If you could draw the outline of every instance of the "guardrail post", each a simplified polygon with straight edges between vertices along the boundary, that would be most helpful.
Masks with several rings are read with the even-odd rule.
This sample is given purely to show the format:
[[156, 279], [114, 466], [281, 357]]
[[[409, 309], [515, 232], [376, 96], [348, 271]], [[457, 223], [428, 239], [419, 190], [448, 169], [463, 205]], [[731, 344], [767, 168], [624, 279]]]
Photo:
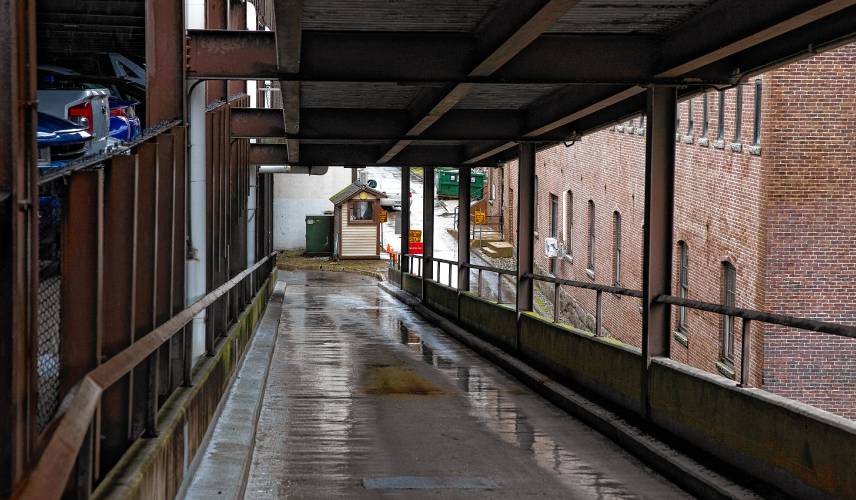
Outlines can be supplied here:
[[500, 304], [502, 303], [502, 273], [498, 272], [497, 273], [497, 303]]
[[602, 290], [596, 290], [596, 305], [595, 328], [595, 336], [599, 337], [603, 335], [602, 330]]
[[675, 155], [675, 122], [677, 99], [676, 89], [672, 87], [652, 87], [647, 90], [647, 109], [648, 129], [646, 137], [644, 217], [643, 240], [642, 357], [642, 389], [641, 398], [643, 415], [651, 413], [648, 402], [648, 370], [652, 357], [668, 357], [670, 345], [670, 305], [655, 302], [659, 295], [670, 295], [671, 287]]
[[518, 223], [517, 246], [517, 312], [533, 311], [533, 280], [531, 276], [534, 272], [534, 247], [535, 207], [535, 143], [520, 143], [519, 148], [518, 177]]
[[481, 298], [482, 280], [482, 269], [478, 269], [478, 276], [477, 291], [477, 295]]
[[[554, 284], [554, 299], [553, 301], [554, 317], [553, 319], [554, 323], [559, 323], [560, 309], [561, 306], [560, 301], [560, 285], [557, 281]], [[598, 296], [601, 294], [598, 292]]]
[[412, 257], [409, 256], [410, 252], [409, 247], [410, 213], [410, 205], [411, 201], [410, 194], [410, 167], [401, 167], [401, 214], [400, 212], [401, 221], [400, 227], [401, 231], [401, 255], [408, 255], [407, 259], [401, 259], [400, 265], [402, 275], [410, 271]]
[[[458, 291], [469, 291], [470, 287], [469, 285], [470, 241], [469, 232], [470, 234], [471, 198], [471, 168], [462, 166], [459, 170], [459, 177], [457, 223], [458, 227], [458, 250], [457, 254], [458, 274]], [[450, 266], [450, 276], [451, 274], [451, 264]]]
[[740, 384], [743, 387], [751, 387], [750, 376], [751, 378], [752, 360], [751, 347], [752, 339], [751, 320], [743, 318], [742, 323], [742, 348], [741, 361]]

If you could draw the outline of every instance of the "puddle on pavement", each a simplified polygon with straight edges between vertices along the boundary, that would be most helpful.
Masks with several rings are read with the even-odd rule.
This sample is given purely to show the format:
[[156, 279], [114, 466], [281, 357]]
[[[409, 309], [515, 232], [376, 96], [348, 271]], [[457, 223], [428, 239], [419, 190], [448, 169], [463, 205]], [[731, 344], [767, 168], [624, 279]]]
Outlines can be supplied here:
[[394, 366], [376, 365], [368, 368], [363, 387], [363, 393], [375, 395], [410, 395], [423, 396], [444, 394], [443, 390], [430, 383], [413, 371], [401, 365]]
[[534, 427], [510, 396], [524, 397], [533, 394], [519, 388], [501, 389], [491, 384], [491, 378], [475, 367], [463, 366], [436, 351], [445, 350], [425, 342], [420, 335], [401, 320], [396, 320], [399, 342], [407, 346], [427, 364], [443, 372], [457, 382], [458, 387], [463, 391], [471, 406], [470, 414], [485, 423], [488, 429], [509, 444], [530, 452], [539, 466], [556, 474], [560, 480], [576, 489], [585, 488], [598, 498], [640, 498], [623, 484], [610, 478], [602, 471], [595, 469], [583, 459], [558, 444], [547, 434]]

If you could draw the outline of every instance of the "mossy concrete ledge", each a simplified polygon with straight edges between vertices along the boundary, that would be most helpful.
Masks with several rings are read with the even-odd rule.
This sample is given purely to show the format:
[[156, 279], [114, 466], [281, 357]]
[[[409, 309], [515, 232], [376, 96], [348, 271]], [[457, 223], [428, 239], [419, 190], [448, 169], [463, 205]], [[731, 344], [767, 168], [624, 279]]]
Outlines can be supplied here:
[[431, 281], [425, 281], [425, 291], [426, 295], [425, 302], [431, 308], [449, 317], [456, 319], [458, 318], [458, 293], [456, 289]]
[[422, 279], [418, 276], [413, 275], [408, 273], [404, 273], [402, 277], [402, 281], [404, 290], [420, 298], [422, 294]]
[[515, 352], [518, 346], [517, 313], [513, 306], [496, 303], [480, 297], [471, 292], [464, 292], [459, 295], [459, 321], [478, 335], [488, 341], [510, 352]]
[[177, 389], [161, 408], [157, 421], [158, 437], [136, 440], [117, 464], [97, 487], [92, 496], [96, 499], [110, 499], [115, 498], [148, 500], [173, 499], [178, 492], [185, 473], [196, 455], [240, 360], [262, 316], [275, 284], [275, 269], [249, 305], [241, 314], [226, 336], [219, 341], [214, 356], [203, 360], [194, 369], [192, 387]]

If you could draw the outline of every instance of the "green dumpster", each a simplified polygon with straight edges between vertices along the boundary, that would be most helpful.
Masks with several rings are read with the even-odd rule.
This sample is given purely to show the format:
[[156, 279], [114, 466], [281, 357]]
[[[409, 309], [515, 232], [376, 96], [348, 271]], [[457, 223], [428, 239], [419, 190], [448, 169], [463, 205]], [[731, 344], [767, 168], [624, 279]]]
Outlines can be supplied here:
[[[458, 198], [459, 177], [458, 170], [453, 168], [437, 168], [437, 196], [441, 198]], [[486, 175], [480, 172], [472, 172], [471, 177], [471, 196], [473, 200], [482, 199]]]
[[306, 246], [305, 255], [310, 256], [327, 256], [332, 255], [333, 245], [333, 215], [306, 215]]

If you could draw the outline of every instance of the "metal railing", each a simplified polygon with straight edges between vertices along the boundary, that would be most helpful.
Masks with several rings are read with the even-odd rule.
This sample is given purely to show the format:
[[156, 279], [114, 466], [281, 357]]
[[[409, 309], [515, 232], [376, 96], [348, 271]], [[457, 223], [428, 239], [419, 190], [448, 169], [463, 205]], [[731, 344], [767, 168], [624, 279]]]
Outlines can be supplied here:
[[486, 272], [495, 273], [497, 282], [496, 299], [497, 304], [503, 304], [502, 287], [502, 277], [505, 275], [514, 276], [513, 280], [516, 281], [517, 271], [504, 269], [491, 266], [486, 266], [474, 264], [467, 264], [467, 268], [477, 270], [477, 283], [476, 292], [479, 297], [483, 297], [482, 293], [483, 273]]
[[534, 274], [526, 274], [525, 277], [544, 282], [553, 283], [553, 316], [552, 321], [557, 324], [560, 318], [561, 302], [561, 286], [569, 286], [574, 288], [585, 289], [595, 291], [595, 325], [594, 334], [599, 337], [603, 335], [603, 294], [606, 293], [619, 296], [626, 296], [638, 298], [642, 299], [642, 292], [638, 290], [614, 286], [605, 285], [558, 278], [549, 276]]
[[[18, 497], [24, 499], [60, 498], [73, 469], [84, 454], [91, 456], [91, 451], [100, 441], [93, 433], [94, 417], [104, 392], [138, 367], [148, 365], [150, 375], [157, 372], [160, 349], [180, 332], [186, 348], [182, 350], [183, 382], [184, 387], [191, 386], [192, 353], [190, 347], [190, 333], [187, 326], [195, 316], [224, 300], [228, 300], [230, 292], [248, 284], [257, 292], [273, 269], [275, 257], [273, 253], [237, 275], [225, 283], [86, 374], [77, 385], [70, 402], [61, 416], [45, 449]], [[157, 437], [156, 420], [158, 409], [158, 381], [156, 376], [148, 376], [147, 381], [145, 423], [145, 437]]]

